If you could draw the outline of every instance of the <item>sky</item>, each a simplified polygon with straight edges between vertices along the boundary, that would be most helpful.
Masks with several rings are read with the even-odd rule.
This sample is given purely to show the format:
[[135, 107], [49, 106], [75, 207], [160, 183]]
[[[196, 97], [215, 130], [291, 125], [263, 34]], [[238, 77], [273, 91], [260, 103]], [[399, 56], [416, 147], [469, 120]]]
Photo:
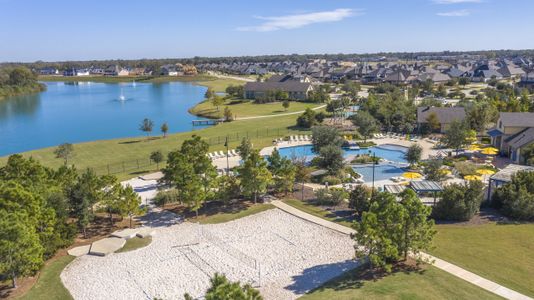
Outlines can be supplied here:
[[277, 54], [359, 53], [436, 51], [451, 50], [534, 49], [534, 19], [531, 14], [534, 9], [534, 0], [282, 0], [257, 1], [253, 0], [194, 0], [105, 0], [78, 1], [66, 0], [0, 0], [0, 61], [48, 61], [112, 59], [165, 58], [183, 58], [197, 56], [231, 56]]

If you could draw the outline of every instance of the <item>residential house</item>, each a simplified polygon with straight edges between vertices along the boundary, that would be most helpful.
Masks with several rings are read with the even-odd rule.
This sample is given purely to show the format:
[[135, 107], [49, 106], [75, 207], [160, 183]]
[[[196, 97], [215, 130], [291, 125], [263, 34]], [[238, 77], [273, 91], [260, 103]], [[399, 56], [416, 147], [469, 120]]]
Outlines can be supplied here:
[[497, 72], [501, 74], [503, 77], [508, 78], [517, 78], [525, 74], [525, 73], [522, 69], [511, 64], [505, 64], [505, 65], [497, 70]]
[[534, 88], [534, 72], [530, 72], [532, 73], [527, 73], [522, 76], [518, 84], [521, 87], [532, 89]]
[[59, 75], [59, 70], [57, 68], [47, 67], [40, 70], [39, 69], [39, 74], [42, 75]]
[[430, 107], [417, 107], [417, 125], [419, 130], [421, 130], [422, 126], [428, 123], [428, 119], [431, 114], [435, 114], [440, 124], [440, 133], [445, 133], [454, 121], [462, 121], [465, 119], [466, 115], [465, 109], [462, 107]]
[[306, 82], [302, 82], [295, 80], [288, 80], [284, 81], [276, 81], [254, 82], [247, 82], [244, 86], [244, 99], [255, 99], [260, 98], [265, 96], [269, 93], [279, 91], [287, 92], [289, 99], [296, 100], [304, 101], [308, 98], [309, 94], [313, 89], [312, 83]]
[[87, 69], [79, 69], [71, 68], [69, 69], [68, 69], [63, 72], [63, 76], [89, 76], [90, 74], [89, 70]]
[[111, 65], [113, 66], [108, 66], [104, 71], [104, 75], [107, 76], [127, 76], [129, 75], [129, 71], [126, 69], [119, 67], [121, 66], [115, 65]]
[[488, 131], [488, 133], [491, 137], [491, 141], [493, 146], [499, 149], [500, 155], [505, 155], [517, 163], [524, 163], [525, 158], [522, 155], [521, 150], [534, 143], [534, 113], [518, 112], [501, 112], [495, 128]]

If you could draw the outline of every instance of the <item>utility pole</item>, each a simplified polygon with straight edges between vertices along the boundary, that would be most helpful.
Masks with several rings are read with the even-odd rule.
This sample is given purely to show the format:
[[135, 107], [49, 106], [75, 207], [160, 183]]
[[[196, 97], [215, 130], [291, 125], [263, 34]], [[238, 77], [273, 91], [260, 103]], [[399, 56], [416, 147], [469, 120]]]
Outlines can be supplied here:
[[228, 137], [227, 135], [225, 140], [226, 154], [226, 160], [227, 164], [226, 173], [228, 177], [229, 174], [229, 152]]

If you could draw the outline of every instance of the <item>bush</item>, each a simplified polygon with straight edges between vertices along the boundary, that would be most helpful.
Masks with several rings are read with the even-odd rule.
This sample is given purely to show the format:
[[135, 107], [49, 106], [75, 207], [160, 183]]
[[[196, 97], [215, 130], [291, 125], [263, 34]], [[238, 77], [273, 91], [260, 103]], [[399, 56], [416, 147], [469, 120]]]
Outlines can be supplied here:
[[454, 163], [454, 166], [462, 176], [472, 175], [476, 174], [477, 167], [476, 166], [474, 163], [466, 161], [462, 161]]
[[330, 175], [326, 175], [328, 176], [324, 176], [321, 180], [321, 183], [324, 184], [328, 183], [329, 186], [341, 184], [342, 183], [341, 179], [335, 176]]
[[371, 193], [371, 189], [363, 185], [357, 185], [354, 190], [351, 191], [349, 198], [349, 208], [354, 209], [359, 216], [361, 216], [361, 214], [369, 209]]
[[177, 190], [173, 189], [171, 190], [158, 192], [158, 193], [153, 200], [153, 202], [156, 206], [163, 207], [167, 204], [175, 203], [180, 202], [179, 193]]
[[511, 182], [497, 188], [492, 198], [492, 205], [501, 211], [505, 216], [516, 219], [530, 221], [534, 220], [534, 172], [522, 171], [513, 176]]
[[432, 211], [434, 218], [442, 220], [459, 221], [468, 221], [479, 211], [480, 205], [483, 199], [483, 184], [479, 181], [471, 181], [470, 183], [465, 185], [457, 184], [452, 184], [445, 187], [442, 193], [442, 199], [434, 206]]

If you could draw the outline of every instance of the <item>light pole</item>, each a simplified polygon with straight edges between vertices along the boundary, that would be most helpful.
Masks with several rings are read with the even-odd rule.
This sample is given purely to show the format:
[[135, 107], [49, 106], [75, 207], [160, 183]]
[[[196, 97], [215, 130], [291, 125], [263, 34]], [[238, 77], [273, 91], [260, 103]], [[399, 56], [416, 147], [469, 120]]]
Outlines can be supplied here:
[[370, 157], [372, 152], [372, 187], [371, 196], [373, 195], [375, 184], [375, 168], [376, 160], [375, 153], [370, 150], [369, 151], [369, 152]]
[[226, 158], [227, 166], [226, 171], [227, 169], [226, 174], [228, 177], [229, 173], [229, 152], [228, 154], [229, 148], [228, 141], [228, 137], [227, 135], [225, 140], [226, 154]]

